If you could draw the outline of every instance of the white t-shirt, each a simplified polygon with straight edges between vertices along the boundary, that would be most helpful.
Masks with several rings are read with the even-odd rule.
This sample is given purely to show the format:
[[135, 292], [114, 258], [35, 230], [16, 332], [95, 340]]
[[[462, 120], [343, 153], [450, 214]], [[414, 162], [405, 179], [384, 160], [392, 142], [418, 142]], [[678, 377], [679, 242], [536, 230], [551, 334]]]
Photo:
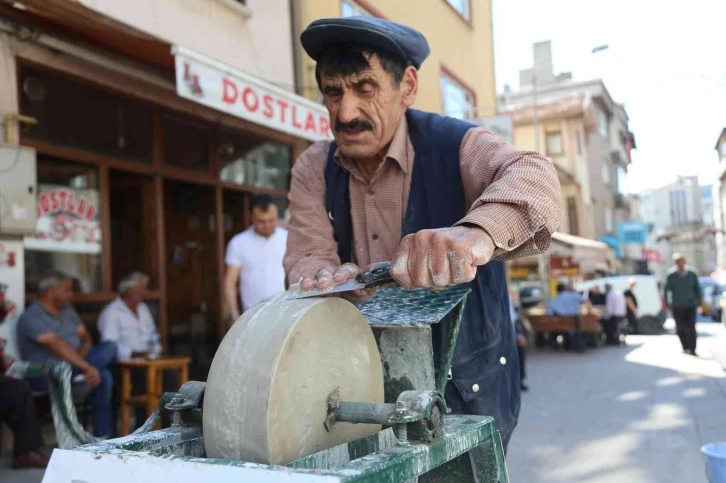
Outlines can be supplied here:
[[283, 265], [283, 258], [286, 250], [287, 230], [278, 226], [275, 231], [269, 238], [259, 235], [252, 226], [230, 240], [226, 250], [225, 264], [241, 268], [239, 288], [241, 295], [243, 312], [258, 303], [268, 299], [277, 293], [285, 290], [285, 275]]

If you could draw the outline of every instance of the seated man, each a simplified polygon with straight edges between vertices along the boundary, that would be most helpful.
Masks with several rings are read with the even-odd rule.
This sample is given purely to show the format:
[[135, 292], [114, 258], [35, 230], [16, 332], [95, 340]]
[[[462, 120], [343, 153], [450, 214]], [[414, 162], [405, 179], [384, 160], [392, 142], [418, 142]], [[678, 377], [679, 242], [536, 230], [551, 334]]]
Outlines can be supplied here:
[[[547, 316], [580, 316], [582, 307], [585, 302], [583, 296], [572, 289], [563, 283], [558, 283], [557, 288], [557, 296], [548, 302], [547, 307]], [[568, 333], [563, 335], [565, 348], [569, 349], [572, 344], [572, 334]], [[579, 344], [580, 340], [575, 342]]]
[[[119, 297], [104, 308], [99, 317], [98, 324], [101, 340], [114, 343], [117, 347], [117, 355], [119, 360], [142, 357], [154, 357], [160, 355], [162, 350], [154, 320], [148, 306], [142, 301], [148, 288], [149, 277], [142, 273], [134, 272], [124, 278], [119, 285]], [[139, 370], [134, 370], [131, 374], [133, 394], [144, 394], [146, 390], [146, 380], [145, 373]], [[146, 420], [147, 416], [145, 407], [136, 406], [136, 427], [140, 426]], [[166, 383], [164, 387], [170, 387], [175, 381], [170, 378], [171, 374], [164, 374]], [[176, 390], [177, 385], [171, 390]]]
[[13, 378], [0, 374], [0, 423], [7, 423], [14, 435], [13, 460], [12, 465], [13, 469], [28, 468], [46, 468], [49, 459], [39, 451], [43, 443], [40, 426], [31, 388], [27, 381]]
[[119, 297], [104, 308], [99, 317], [98, 326], [103, 341], [110, 341], [116, 344], [118, 350], [117, 354], [119, 359], [127, 359], [136, 357], [157, 356], [162, 352], [154, 320], [148, 307], [143, 301], [148, 287], [149, 278], [144, 273], [134, 272], [123, 279], [119, 285]]
[[[70, 302], [72, 295], [72, 281], [59, 272], [50, 272], [42, 277], [38, 284], [39, 298], [25, 310], [19, 319], [17, 329], [19, 346], [22, 359], [30, 362], [43, 363], [49, 360], [64, 360], [73, 366], [73, 374], [83, 374], [86, 382], [93, 388], [91, 400], [94, 435], [98, 437], [110, 437], [114, 431], [111, 414], [111, 401], [113, 381], [109, 368], [116, 355], [116, 345], [111, 342], [104, 342], [93, 348], [90, 336]], [[38, 390], [46, 389], [45, 379], [39, 378], [31, 380], [31, 384]]]

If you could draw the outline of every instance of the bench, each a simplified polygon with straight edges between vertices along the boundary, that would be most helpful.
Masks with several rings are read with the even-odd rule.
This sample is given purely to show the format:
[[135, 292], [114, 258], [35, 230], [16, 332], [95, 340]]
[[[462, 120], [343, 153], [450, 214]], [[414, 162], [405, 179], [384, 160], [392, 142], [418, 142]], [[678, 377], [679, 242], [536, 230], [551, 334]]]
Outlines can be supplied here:
[[[544, 334], [553, 333], [566, 333], [573, 332], [573, 347], [577, 352], [582, 351], [584, 346], [582, 334], [593, 334], [597, 337], [593, 338], [598, 341], [602, 328], [597, 314], [586, 314], [578, 316], [557, 316], [537, 315], [527, 314], [526, 316], [535, 335], [537, 341], [543, 340]], [[538, 347], [543, 344], [537, 343]]]

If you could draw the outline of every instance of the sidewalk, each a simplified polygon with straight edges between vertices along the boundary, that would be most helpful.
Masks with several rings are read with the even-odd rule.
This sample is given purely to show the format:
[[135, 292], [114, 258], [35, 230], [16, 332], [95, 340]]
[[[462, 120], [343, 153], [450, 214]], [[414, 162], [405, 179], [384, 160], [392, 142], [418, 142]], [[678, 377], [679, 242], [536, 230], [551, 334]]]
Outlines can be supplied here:
[[641, 482], [705, 482], [705, 468], [700, 452], [701, 444], [726, 440], [726, 374], [712, 354], [721, 350], [726, 363], [726, 334], [721, 324], [699, 323], [698, 358], [683, 355], [676, 335], [646, 336], [630, 336], [626, 347], [591, 350], [581, 355], [533, 349], [528, 364], [530, 392], [524, 393], [519, 425], [515, 431], [508, 452], [508, 465], [511, 481], [515, 483], [586, 482], [590, 483]]

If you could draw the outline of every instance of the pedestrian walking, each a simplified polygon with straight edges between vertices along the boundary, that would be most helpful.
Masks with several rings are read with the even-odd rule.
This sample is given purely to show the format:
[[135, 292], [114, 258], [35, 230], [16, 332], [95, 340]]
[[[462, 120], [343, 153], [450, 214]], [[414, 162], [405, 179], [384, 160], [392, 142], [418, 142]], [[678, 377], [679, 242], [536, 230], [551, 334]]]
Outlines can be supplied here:
[[634, 289], [636, 285], [636, 279], [631, 277], [628, 282], [627, 289], [624, 294], [626, 300], [627, 318], [629, 327], [631, 333], [637, 333], [638, 305], [637, 299], [634, 293]]
[[611, 345], [620, 345], [621, 342], [620, 337], [621, 333], [620, 329], [622, 322], [626, 319], [627, 313], [627, 302], [624, 294], [608, 283], [606, 286], [606, 297], [605, 312], [604, 316], [605, 324], [604, 330], [606, 338], [606, 344]]
[[675, 319], [677, 334], [679, 338], [684, 352], [690, 355], [696, 355], [696, 342], [697, 336], [695, 327], [697, 310], [701, 303], [703, 294], [695, 271], [686, 265], [686, 258], [677, 252], [673, 257], [675, 264], [667, 273], [664, 289], [664, 296], [670, 311]]

